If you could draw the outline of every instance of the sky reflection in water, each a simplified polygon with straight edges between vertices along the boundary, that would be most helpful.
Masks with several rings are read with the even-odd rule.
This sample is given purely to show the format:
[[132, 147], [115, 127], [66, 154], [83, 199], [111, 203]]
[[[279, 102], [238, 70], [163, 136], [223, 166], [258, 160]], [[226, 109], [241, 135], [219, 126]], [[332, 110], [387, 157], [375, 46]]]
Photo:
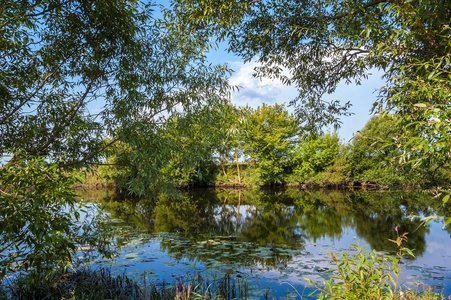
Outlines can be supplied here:
[[431, 215], [450, 216], [450, 209], [431, 197], [416, 193], [313, 191], [308, 192], [296, 190], [274, 191], [234, 191], [196, 190], [185, 194], [183, 199], [177, 200], [162, 199], [156, 204], [137, 204], [136, 200], [118, 199], [111, 195], [86, 194], [82, 196], [89, 201], [95, 199], [112, 218], [108, 229], [115, 232], [120, 255], [115, 262], [96, 260], [92, 264], [111, 266], [114, 272], [120, 273], [124, 272], [142, 282], [145, 276], [147, 282], [159, 283], [164, 282], [171, 283], [180, 276], [188, 277], [201, 275], [203, 279], [212, 282], [227, 273], [239, 282], [248, 282], [253, 296], [260, 297], [270, 288], [269, 295], [279, 297], [286, 296], [287, 290], [295, 293], [293, 287], [306, 296], [312, 288], [305, 289], [306, 277], [320, 283], [331, 276], [330, 252], [338, 254], [348, 251], [351, 244], [369, 245], [368, 249], [387, 252], [396, 250], [395, 244], [387, 240], [396, 238], [395, 226], [399, 225], [399, 232], [409, 232], [406, 246], [415, 250], [416, 259], [406, 260], [401, 275], [403, 282], [414, 288], [421, 290], [421, 282], [434, 286], [447, 295], [451, 295], [451, 249], [450, 228], [442, 229], [442, 222], [434, 221], [424, 227], [419, 219], [411, 219], [411, 215], [427, 216]]

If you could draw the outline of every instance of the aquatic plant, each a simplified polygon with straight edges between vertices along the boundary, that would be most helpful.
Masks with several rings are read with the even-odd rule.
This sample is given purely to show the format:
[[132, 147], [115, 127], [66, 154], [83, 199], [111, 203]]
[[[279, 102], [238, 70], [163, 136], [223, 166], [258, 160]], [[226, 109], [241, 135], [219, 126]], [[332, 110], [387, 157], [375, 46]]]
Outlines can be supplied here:
[[200, 274], [189, 278], [179, 277], [171, 284], [164, 282], [158, 285], [153, 284], [147, 285], [145, 273], [142, 286], [125, 274], [114, 275], [109, 267], [96, 269], [84, 268], [78, 270], [61, 273], [56, 273], [48, 280], [40, 284], [31, 283], [24, 275], [10, 281], [8, 287], [4, 281], [0, 287], [0, 300], [53, 299], [81, 299], [102, 300], [106, 299], [125, 300], [148, 300], [153, 299], [157, 300], [174, 299], [182, 300], [195, 299], [224, 299], [247, 298], [249, 294], [249, 287], [246, 281], [232, 278], [229, 273], [212, 281], [204, 279]]
[[44, 282], [38, 283], [30, 282], [27, 277], [21, 276], [11, 281], [9, 286], [6, 286], [6, 282], [2, 282], [4, 295], [0, 299], [13, 299], [17, 300], [26, 299], [99, 299], [114, 299], [118, 300], [127, 299], [140, 299], [142, 293], [139, 285], [124, 274], [114, 276], [109, 268], [101, 268], [96, 270], [84, 268], [74, 271], [60, 272], [56, 272]]
[[395, 229], [397, 235], [396, 240], [389, 240], [396, 244], [398, 250], [395, 255], [385, 255], [378, 253], [374, 250], [371, 252], [363, 250], [366, 246], [361, 246], [358, 244], [351, 244], [351, 250], [339, 257], [332, 253], [330, 254], [336, 267], [335, 269], [330, 269], [335, 273], [329, 281], [324, 280], [322, 287], [306, 277], [306, 280], [318, 289], [314, 293], [320, 292], [318, 299], [442, 299], [444, 296], [434, 294], [431, 289], [426, 289], [423, 294], [408, 289], [403, 292], [400, 282], [400, 273], [402, 269], [402, 260], [409, 256], [414, 257], [413, 250], [402, 246], [407, 240], [407, 232], [399, 234], [397, 225]]

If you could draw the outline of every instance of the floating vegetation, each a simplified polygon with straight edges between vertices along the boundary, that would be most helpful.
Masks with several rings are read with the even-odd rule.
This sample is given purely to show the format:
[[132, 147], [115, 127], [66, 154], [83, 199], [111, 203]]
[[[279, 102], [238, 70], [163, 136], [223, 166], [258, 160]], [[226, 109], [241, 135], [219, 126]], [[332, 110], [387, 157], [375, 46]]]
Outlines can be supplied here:
[[[117, 269], [140, 281], [140, 287], [145, 273], [147, 281], [158, 285], [184, 275], [194, 276], [201, 271], [204, 281], [213, 281], [220, 277], [229, 276], [234, 280], [241, 280], [256, 286], [250, 291], [272, 288], [268, 295], [291, 298], [295, 294], [291, 286], [283, 286], [285, 281], [294, 286], [304, 288], [306, 277], [318, 282], [329, 279], [334, 274], [328, 270], [337, 267], [330, 263], [329, 253], [346, 253], [356, 237], [363, 240], [382, 255], [389, 253], [391, 244], [388, 240], [397, 224], [411, 235], [408, 247], [416, 249], [417, 261], [407, 261], [404, 277], [406, 283], [422, 281], [431, 284], [451, 286], [450, 273], [451, 257], [448, 234], [442, 230], [440, 224], [431, 223], [427, 229], [418, 222], [402, 215], [403, 211], [386, 198], [390, 193], [367, 194], [363, 193], [331, 194], [316, 192], [287, 191], [282, 193], [287, 201], [278, 198], [250, 199], [252, 193], [242, 195], [242, 202], [239, 221], [236, 219], [237, 201], [229, 201], [224, 205], [223, 198], [215, 200], [213, 191], [207, 201], [204, 193], [198, 198], [191, 196], [184, 200], [194, 205], [199, 214], [194, 220], [191, 214], [187, 220], [182, 220], [186, 214], [170, 201], [158, 203], [165, 209], [147, 208], [154, 213], [144, 214], [150, 219], [139, 219], [139, 212], [133, 212], [133, 221], [123, 222], [118, 212], [127, 210], [110, 210], [114, 221], [109, 223], [117, 233], [115, 241], [120, 253], [116, 260], [96, 262], [102, 265]], [[436, 249], [441, 249], [440, 255], [427, 253], [426, 242], [429, 232], [434, 232], [436, 240]], [[416, 205], [422, 198], [413, 198], [412, 205], [407, 202], [407, 196], [400, 203], [414, 212], [421, 209]], [[287, 288], [292, 294], [286, 294]], [[169, 220], [174, 223], [165, 224]]]

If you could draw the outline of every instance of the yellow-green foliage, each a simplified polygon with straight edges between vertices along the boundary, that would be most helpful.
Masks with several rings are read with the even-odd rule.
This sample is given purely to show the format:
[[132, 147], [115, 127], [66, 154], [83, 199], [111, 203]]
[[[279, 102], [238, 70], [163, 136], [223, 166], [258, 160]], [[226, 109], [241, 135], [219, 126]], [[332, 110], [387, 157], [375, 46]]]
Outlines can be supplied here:
[[346, 253], [342, 253], [340, 257], [331, 252], [331, 256], [336, 267], [334, 271], [333, 279], [328, 281], [324, 280], [323, 285], [318, 285], [310, 279], [305, 279], [316, 287], [318, 292], [320, 292], [319, 299], [395, 299], [444, 299], [442, 295], [434, 294], [430, 289], [426, 289], [425, 293], [421, 294], [412, 290], [402, 291], [402, 286], [400, 282], [400, 273], [402, 269], [402, 259], [407, 256], [414, 257], [413, 251], [408, 248], [403, 247], [403, 243], [407, 241], [407, 233], [398, 234], [398, 227], [396, 227], [397, 236], [396, 240], [390, 240], [396, 244], [398, 250], [395, 256], [378, 254], [375, 250], [371, 252], [363, 250], [366, 246], [361, 247], [357, 244], [351, 244], [352, 249]]
[[100, 166], [92, 168], [82, 168], [75, 171], [75, 175], [76, 173], [80, 179], [81, 183], [86, 184], [101, 184], [114, 183], [114, 170], [109, 166]]
[[294, 170], [294, 174], [298, 176], [302, 181], [321, 172], [327, 167], [333, 164], [339, 152], [339, 144], [338, 133], [327, 134], [301, 142], [295, 152], [293, 160]]
[[344, 154], [339, 156], [335, 159], [334, 163], [326, 167], [324, 171], [320, 175], [320, 182], [326, 184], [345, 184], [351, 180], [350, 176], [351, 174], [348, 161], [347, 162], [347, 158]]
[[289, 114], [283, 105], [276, 104], [272, 106], [263, 104], [262, 106], [254, 110], [249, 108], [246, 114], [246, 121], [243, 127], [243, 153], [252, 160], [257, 163], [258, 167], [257, 173], [261, 183], [271, 183], [284, 181], [286, 177], [286, 173], [287, 161], [294, 147], [293, 139], [298, 133], [297, 123], [293, 115]]

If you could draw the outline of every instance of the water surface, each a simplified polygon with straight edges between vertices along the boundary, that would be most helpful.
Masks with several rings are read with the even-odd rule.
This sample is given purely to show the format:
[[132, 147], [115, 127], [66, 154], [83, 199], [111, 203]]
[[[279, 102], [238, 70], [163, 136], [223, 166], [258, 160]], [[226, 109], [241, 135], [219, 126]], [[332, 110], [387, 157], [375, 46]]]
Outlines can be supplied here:
[[420, 290], [426, 284], [447, 295], [451, 295], [451, 228], [442, 226], [441, 220], [432, 221], [426, 227], [420, 217], [433, 216], [451, 216], [451, 209], [427, 194], [400, 192], [365, 192], [278, 190], [203, 190], [184, 192], [180, 199], [169, 199], [162, 197], [156, 204], [145, 200], [119, 199], [110, 193], [92, 194], [81, 194], [85, 201], [92, 201], [97, 209], [107, 212], [109, 216], [108, 230], [115, 233], [115, 243], [119, 250], [119, 257], [114, 262], [98, 259], [92, 264], [110, 266], [115, 273], [125, 273], [141, 282], [170, 283], [181, 277], [200, 276], [211, 283], [226, 275], [238, 282], [248, 284], [252, 296], [261, 297], [266, 294], [275, 298], [310, 294], [314, 289], [306, 287], [305, 277], [319, 283], [333, 275], [330, 252], [339, 256], [349, 250], [351, 244], [367, 245], [367, 250], [393, 254], [398, 248], [392, 241], [400, 234], [407, 232], [408, 241], [402, 246], [414, 250], [415, 258], [403, 259], [402, 284]]

